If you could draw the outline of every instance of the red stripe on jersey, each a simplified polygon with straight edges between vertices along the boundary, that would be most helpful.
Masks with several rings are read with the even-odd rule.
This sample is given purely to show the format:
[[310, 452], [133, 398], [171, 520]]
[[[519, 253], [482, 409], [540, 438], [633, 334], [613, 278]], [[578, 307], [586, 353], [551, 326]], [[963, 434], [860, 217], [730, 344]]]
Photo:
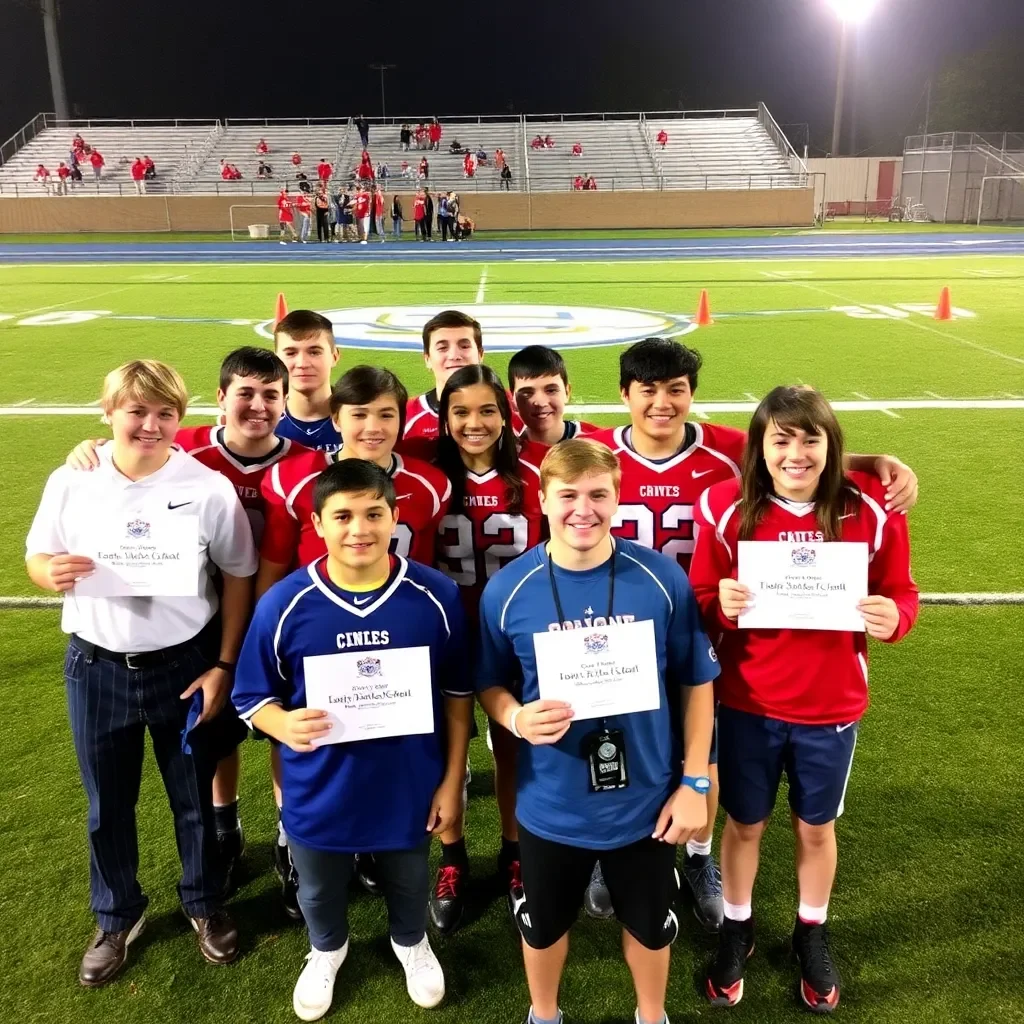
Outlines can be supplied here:
[[[740, 480], [717, 484], [702, 495], [695, 514], [700, 530], [689, 576], [710, 633], [723, 633], [716, 646], [723, 671], [715, 683], [717, 697], [728, 707], [799, 724], [846, 724], [860, 719], [868, 704], [866, 634], [840, 631], [739, 629], [737, 623], [722, 616], [718, 599], [720, 579], [737, 577]], [[842, 541], [867, 543], [869, 551], [869, 592], [894, 599], [900, 613], [900, 623], [891, 641], [899, 640], [912, 627], [918, 612], [918, 591], [910, 573], [910, 552], [906, 516], [884, 512], [884, 488], [875, 477], [858, 473], [847, 474], [862, 491], [854, 512], [841, 522]], [[751, 539], [795, 543], [820, 542], [822, 538], [813, 510], [774, 501]]]

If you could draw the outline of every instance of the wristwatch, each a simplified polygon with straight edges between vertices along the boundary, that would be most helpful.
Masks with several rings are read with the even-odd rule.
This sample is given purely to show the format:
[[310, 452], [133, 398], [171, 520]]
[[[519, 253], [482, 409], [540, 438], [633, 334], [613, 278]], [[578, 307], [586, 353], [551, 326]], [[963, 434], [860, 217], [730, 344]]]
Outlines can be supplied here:
[[690, 787], [702, 795], [707, 793], [711, 787], [711, 779], [707, 776], [688, 776], [684, 774], [681, 781], [681, 785]]

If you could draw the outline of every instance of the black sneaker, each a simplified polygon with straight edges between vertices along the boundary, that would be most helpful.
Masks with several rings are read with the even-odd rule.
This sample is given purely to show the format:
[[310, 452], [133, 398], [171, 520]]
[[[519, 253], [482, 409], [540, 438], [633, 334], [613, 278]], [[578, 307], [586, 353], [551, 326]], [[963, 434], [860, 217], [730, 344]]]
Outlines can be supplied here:
[[595, 864], [585, 895], [584, 904], [586, 912], [590, 917], [601, 920], [606, 920], [614, 917], [614, 912], [609, 891], [603, 877], [600, 861]]
[[506, 895], [508, 910], [515, 924], [517, 920], [517, 912], [526, 898], [521, 876], [521, 863], [519, 859], [509, 861], [503, 865], [499, 865], [499, 872], [503, 872], [507, 887]]
[[236, 884], [235, 873], [239, 862], [245, 850], [245, 835], [240, 821], [236, 828], [222, 832], [217, 832], [217, 840], [219, 855], [223, 868], [225, 880], [224, 889], [225, 898], [234, 892]]
[[355, 858], [355, 876], [366, 891], [372, 896], [380, 895], [380, 887], [377, 863], [372, 854], [357, 854]]
[[720, 870], [713, 855], [688, 855], [684, 849], [682, 876], [686, 881], [693, 900], [694, 913], [703, 928], [708, 932], [714, 934], [720, 930], [724, 916], [723, 896]]
[[792, 942], [794, 952], [799, 961], [801, 973], [800, 996], [804, 1004], [813, 1012], [821, 1014], [832, 1013], [839, 1004], [841, 981], [830, 950], [827, 924], [807, 924], [798, 919], [795, 925]]
[[443, 865], [439, 867], [434, 889], [431, 893], [429, 901], [429, 914], [432, 924], [443, 934], [448, 934], [456, 930], [460, 923], [464, 911], [465, 899], [464, 892], [469, 872], [468, 865]]
[[298, 877], [291, 859], [288, 847], [275, 842], [273, 846], [274, 867], [281, 884], [281, 896], [285, 913], [293, 920], [302, 920], [302, 914], [297, 899]]
[[713, 1006], [735, 1006], [743, 998], [745, 966], [755, 948], [753, 925], [752, 919], [740, 922], [725, 918], [719, 933], [719, 947], [716, 957], [707, 974], [705, 988], [707, 997]]

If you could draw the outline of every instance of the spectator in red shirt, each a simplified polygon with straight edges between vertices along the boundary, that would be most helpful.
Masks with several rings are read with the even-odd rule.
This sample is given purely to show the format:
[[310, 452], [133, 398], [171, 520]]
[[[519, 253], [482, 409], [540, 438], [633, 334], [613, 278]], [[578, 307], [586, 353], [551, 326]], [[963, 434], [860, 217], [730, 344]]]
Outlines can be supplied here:
[[151, 158], [147, 155], [144, 155], [142, 159], [144, 170], [144, 178], [147, 180], [155, 179], [156, 175], [156, 170], [155, 165]]
[[284, 185], [280, 191], [277, 203], [279, 214], [280, 244], [285, 245], [286, 241], [285, 235], [288, 234], [292, 240], [296, 239], [294, 227], [294, 217], [292, 211], [292, 201], [288, 191], [288, 186]]
[[420, 123], [415, 130], [415, 140], [418, 149], [427, 149], [429, 146], [429, 131], [423, 123]]
[[294, 166], [300, 166], [302, 162], [301, 156], [298, 152], [294, 152], [291, 157], [291, 161]]
[[584, 189], [594, 191], [592, 190], [597, 190], [597, 185], [596, 181], [592, 175], [588, 175], [584, 184]]
[[102, 175], [102, 171], [105, 161], [98, 149], [93, 149], [89, 156], [89, 160], [93, 169], [95, 179], [99, 181]]
[[81, 156], [86, 151], [86, 143], [82, 136], [78, 133], [76, 133], [72, 142], [72, 150], [77, 156]]
[[360, 179], [367, 180], [372, 180], [374, 176], [373, 168], [370, 156], [367, 150], [363, 149], [357, 175]]
[[[141, 157], [137, 156], [131, 166], [130, 170], [131, 176], [134, 182], [137, 195], [146, 195], [145, 174], [146, 169]], [[61, 167], [64, 166], [62, 162]]]
[[322, 159], [317, 168], [317, 172], [319, 180], [324, 181], [328, 181], [333, 173], [333, 166], [324, 159]]
[[231, 167], [223, 158], [220, 162], [220, 175], [223, 180], [229, 180], [232, 178]]
[[555, 148], [555, 141], [551, 135], [548, 134], [544, 137], [543, 144], [545, 148]]
[[381, 242], [385, 242], [385, 218], [384, 213], [385, 199], [382, 188], [378, 183], [373, 196], [373, 207], [375, 228]]
[[425, 155], [421, 160], [419, 165], [418, 174], [418, 178], [425, 180], [429, 179], [429, 163]]
[[261, 137], [257, 144], [255, 152], [259, 155], [267, 155], [270, 151], [269, 147], [265, 139]]
[[425, 192], [421, 188], [415, 195], [413, 207], [414, 225], [415, 240], [426, 240], [426, 234], [424, 228], [424, 222], [426, 206]]
[[360, 184], [357, 191], [354, 204], [359, 240], [360, 244], [367, 244], [368, 238], [369, 224], [372, 200], [370, 194], [364, 185]]
[[50, 171], [46, 168], [44, 164], [40, 163], [37, 168], [33, 179], [41, 183], [47, 195], [51, 193], [51, 176]]
[[309, 235], [311, 222], [312, 208], [309, 194], [302, 192], [296, 198], [295, 204], [300, 216], [299, 237], [300, 243], [307, 244]]
[[494, 160], [495, 166], [498, 171], [501, 172], [505, 165], [506, 161], [504, 152], [502, 148], [499, 147], [495, 149]]
[[429, 127], [428, 132], [429, 141], [431, 150], [439, 150], [441, 137], [443, 132], [442, 127], [435, 118]]
[[544, 147], [545, 143], [542, 136], [538, 134], [531, 141], [530, 145], [531, 149], [538, 150]]
[[667, 132], [665, 129], [661, 129], [656, 136], [656, 141], [663, 150], [668, 142], [669, 137]]
[[464, 157], [464, 176], [467, 178], [471, 178], [475, 176], [476, 162], [472, 152], [467, 152]]
[[583, 153], [583, 149], [582, 145], [579, 141], [575, 141], [573, 145], [571, 151], [571, 156], [576, 157], [580, 157]]
[[573, 189], [577, 191], [584, 189], [585, 185], [585, 181], [582, 175], [576, 175], [573, 181]]

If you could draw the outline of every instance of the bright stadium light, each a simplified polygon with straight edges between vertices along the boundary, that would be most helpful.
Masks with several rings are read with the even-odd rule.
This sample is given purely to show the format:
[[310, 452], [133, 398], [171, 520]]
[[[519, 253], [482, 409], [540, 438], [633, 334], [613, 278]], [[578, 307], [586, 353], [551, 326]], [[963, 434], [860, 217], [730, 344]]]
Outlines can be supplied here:
[[830, 4], [844, 23], [851, 22], [859, 22], [864, 20], [876, 5], [877, 0], [828, 0]]
[[877, 0], [827, 0], [831, 7], [836, 11], [841, 23], [841, 31], [832, 142], [831, 156], [836, 157], [839, 152], [844, 85], [848, 51], [848, 28], [851, 23], [855, 24], [865, 20], [877, 4]]

